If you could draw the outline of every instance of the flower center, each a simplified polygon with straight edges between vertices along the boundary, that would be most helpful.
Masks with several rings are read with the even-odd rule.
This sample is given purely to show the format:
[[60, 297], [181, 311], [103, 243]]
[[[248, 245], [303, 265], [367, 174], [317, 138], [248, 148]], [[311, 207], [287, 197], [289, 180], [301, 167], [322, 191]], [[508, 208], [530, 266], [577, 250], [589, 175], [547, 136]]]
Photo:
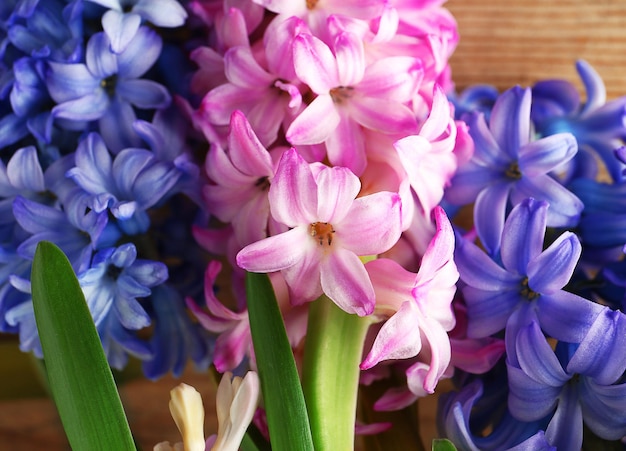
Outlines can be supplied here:
[[259, 188], [261, 191], [265, 191], [269, 189], [270, 185], [269, 177], [265, 176], [260, 178], [255, 182], [255, 186]]
[[340, 86], [330, 90], [330, 95], [332, 99], [335, 104], [340, 104], [352, 97], [354, 89], [353, 87], [346, 87]]
[[109, 97], [111, 97], [115, 94], [115, 90], [117, 82], [117, 75], [115, 74], [103, 79], [100, 83], [101, 87], [103, 88]]
[[313, 10], [317, 4], [319, 0], [306, 0], [306, 6], [308, 10]]
[[521, 285], [521, 287], [520, 294], [529, 300], [533, 300], [538, 298], [541, 294], [532, 290], [528, 285], [528, 277], [526, 277], [522, 280]]
[[522, 174], [519, 168], [518, 162], [512, 162], [505, 172], [505, 175], [509, 178], [517, 180], [521, 179], [522, 175]]
[[314, 239], [318, 241], [320, 246], [331, 246], [332, 242], [335, 231], [331, 223], [323, 222], [316, 222], [311, 224], [310, 225], [310, 234]]

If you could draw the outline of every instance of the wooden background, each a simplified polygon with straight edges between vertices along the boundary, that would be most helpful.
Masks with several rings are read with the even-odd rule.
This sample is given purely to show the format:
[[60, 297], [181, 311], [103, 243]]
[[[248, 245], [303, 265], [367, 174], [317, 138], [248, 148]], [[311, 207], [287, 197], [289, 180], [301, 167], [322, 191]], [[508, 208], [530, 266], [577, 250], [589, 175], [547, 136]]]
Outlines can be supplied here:
[[[461, 41], [451, 61], [453, 77], [459, 90], [476, 83], [491, 83], [502, 90], [518, 84], [526, 86], [544, 78], [562, 78], [574, 82], [582, 89], [573, 64], [579, 58], [587, 59], [605, 80], [609, 99], [626, 94], [626, 1], [620, 0], [470, 0], [451, 0], [446, 4], [458, 20]], [[155, 383], [141, 380], [122, 385], [121, 393], [132, 427], [143, 449], [149, 449], [160, 440], [178, 440], [178, 433], [168, 411], [169, 390], [182, 380], [196, 386], [203, 393], [208, 412], [212, 411], [214, 389], [206, 376], [196, 374], [190, 369], [180, 381], [169, 377]], [[68, 449], [54, 406], [47, 398], [37, 397], [25, 400], [0, 400], [0, 449], [10, 449], [14, 451], [44, 449], [51, 451]], [[433, 434], [434, 404], [431, 399], [421, 409], [428, 435]], [[0, 379], [5, 386], [27, 377], [6, 371], [0, 374]], [[215, 431], [214, 418], [208, 417], [207, 432]]]

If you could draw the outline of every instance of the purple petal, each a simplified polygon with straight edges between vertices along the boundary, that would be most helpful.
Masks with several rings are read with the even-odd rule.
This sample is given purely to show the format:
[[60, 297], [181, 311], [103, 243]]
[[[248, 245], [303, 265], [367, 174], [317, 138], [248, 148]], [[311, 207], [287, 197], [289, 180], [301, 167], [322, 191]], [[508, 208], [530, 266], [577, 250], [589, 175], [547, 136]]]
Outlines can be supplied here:
[[520, 369], [507, 364], [508, 379], [510, 389], [508, 399], [508, 405], [512, 416], [521, 421], [529, 422], [541, 419], [553, 411], [557, 403], [557, 399], [562, 387], [554, 387], [542, 384], [530, 378]]
[[547, 341], [538, 324], [534, 320], [528, 326], [521, 328], [517, 336], [515, 352], [520, 368], [528, 377], [541, 384], [553, 387], [562, 387], [570, 378], [563, 369], [557, 357]]
[[154, 81], [145, 79], [132, 79], [130, 80], [121, 80], [117, 83], [116, 90], [117, 95], [122, 99], [130, 103], [139, 108], [148, 109], [163, 109], [170, 105], [171, 101], [171, 97], [167, 89], [162, 85]]
[[462, 281], [469, 286], [485, 291], [491, 291], [496, 292], [504, 290], [513, 290], [518, 289], [521, 281], [520, 275], [510, 273], [496, 263], [483, 251], [474, 244], [464, 239], [460, 239], [455, 250], [455, 261]]
[[96, 133], [91, 133], [85, 139], [80, 142], [75, 155], [76, 167], [69, 170], [67, 174], [70, 177], [83, 189], [92, 194], [98, 194], [104, 192], [117, 193], [111, 173], [112, 163], [111, 157], [101, 137]]
[[391, 248], [400, 239], [401, 229], [401, 202], [398, 194], [387, 192], [380, 192], [355, 199], [345, 219], [339, 223], [335, 224], [336, 236], [342, 246], [361, 256], [380, 254]]
[[568, 283], [578, 262], [582, 251], [582, 246], [577, 236], [570, 232], [565, 232], [556, 240], [543, 252], [539, 255], [531, 259], [528, 265], [528, 284], [531, 289], [538, 293], [549, 294], [561, 289]]
[[520, 301], [518, 290], [496, 291], [490, 291], [480, 290], [469, 286], [465, 286], [462, 291], [467, 304], [468, 314], [467, 336], [473, 338], [481, 338], [490, 336], [504, 329], [508, 319]]
[[558, 133], [529, 143], [520, 149], [519, 160], [519, 166], [520, 170], [524, 176], [531, 177], [547, 173], [553, 170], [572, 159], [576, 154], [578, 150], [578, 145], [575, 137], [569, 133]]
[[273, 217], [278, 221], [290, 227], [312, 223], [317, 221], [316, 215], [318, 206], [317, 186], [308, 163], [299, 155], [295, 149], [291, 149], [283, 153], [272, 184], [269, 191], [270, 206]]
[[90, 121], [100, 119], [106, 112], [110, 104], [109, 98], [104, 89], [97, 89], [92, 93], [76, 99], [67, 101], [57, 105], [52, 110], [52, 116], [56, 118], [60, 118], [78, 121]]
[[593, 379], [587, 378], [583, 378], [583, 386], [580, 390], [580, 403], [582, 406], [582, 411], [585, 424], [595, 433], [599, 436], [608, 440], [618, 440], [626, 435], [626, 409], [623, 408], [626, 401], [626, 383], [606, 386], [597, 384]]
[[587, 99], [581, 110], [580, 114], [583, 115], [600, 107], [606, 103], [606, 91], [603, 80], [590, 64], [583, 60], [578, 60], [576, 63], [576, 68], [585, 87], [586, 95]]
[[182, 26], [187, 18], [187, 13], [183, 6], [176, 0], [140, 0], [133, 6], [132, 11], [139, 14], [149, 22], [159, 27], [172, 28]]
[[101, 20], [103, 29], [110, 42], [110, 48], [112, 52], [119, 53], [123, 51], [135, 35], [141, 24], [141, 17], [139, 14], [127, 13], [111, 9], [103, 15]]
[[484, 167], [470, 161], [457, 170], [449, 185], [446, 189], [444, 196], [446, 200], [454, 205], [466, 205], [474, 202], [482, 190], [495, 182], [501, 182], [505, 180], [502, 172], [488, 167]]
[[529, 87], [525, 89], [518, 86], [506, 91], [498, 98], [493, 108], [490, 119], [490, 129], [501, 150], [505, 152], [511, 159], [516, 160], [518, 155], [519, 149], [530, 141], [530, 123], [531, 91]]
[[159, 35], [153, 30], [147, 27], [143, 26], [138, 29], [136, 34], [126, 47], [123, 52], [117, 55], [119, 77], [124, 79], [137, 78], [141, 76], [152, 67], [160, 55], [162, 46], [162, 41]]
[[250, 272], [260, 272], [265, 273], [283, 270], [292, 266], [297, 265], [309, 254], [316, 250], [315, 243], [310, 237], [308, 231], [308, 227], [296, 227], [288, 231], [262, 240], [251, 244], [242, 249], [236, 256], [236, 261], [238, 266]]
[[553, 293], [541, 295], [537, 300], [537, 314], [542, 329], [549, 335], [559, 340], [574, 343], [580, 343], [586, 335], [599, 313], [606, 307], [571, 293], [563, 291], [558, 291]]
[[13, 187], [19, 190], [38, 192], [44, 192], [46, 189], [44, 181], [44, 175], [34, 146], [27, 146], [16, 151], [7, 164], [6, 169], [8, 180]]
[[320, 265], [320, 280], [322, 288], [325, 294], [343, 310], [348, 313], [363, 316], [373, 313], [375, 302], [374, 290], [366, 270], [360, 259], [352, 252], [337, 246]]
[[527, 199], [513, 208], [506, 221], [502, 232], [501, 255], [502, 261], [507, 270], [522, 275], [527, 275], [529, 262], [538, 257], [542, 251], [546, 224], [548, 203]]
[[287, 140], [294, 145], [311, 144], [317, 144], [326, 140], [337, 127], [340, 121], [340, 116], [336, 108], [330, 95], [324, 94], [317, 97], [296, 117], [287, 130], [286, 135]]
[[365, 359], [360, 365], [361, 370], [366, 370], [373, 367], [383, 360], [396, 359], [403, 359], [416, 356], [420, 351], [422, 347], [419, 324], [419, 317], [415, 307], [410, 301], [402, 303], [399, 310], [390, 317], [384, 324], [378, 333], [371, 349]]
[[50, 95], [55, 102], [60, 103], [79, 98], [93, 93], [94, 91], [101, 90], [100, 84], [101, 80], [93, 75], [84, 64], [65, 64], [50, 62], [48, 64], [50, 69], [47, 73], [46, 78], [46, 82]]
[[512, 162], [517, 160], [517, 155], [511, 157], [500, 146], [489, 129], [484, 114], [475, 112], [464, 118], [469, 128], [469, 133], [474, 142], [475, 148], [473, 159], [478, 165], [493, 168], [506, 167]]
[[593, 378], [595, 382], [601, 385], [610, 385], [616, 382], [626, 371], [626, 332], [626, 315], [620, 311], [614, 311], [606, 307], [597, 317], [584, 339], [568, 363], [567, 370], [570, 374], [577, 373]]
[[138, 147], [144, 145], [133, 127], [136, 117], [135, 111], [129, 103], [121, 101], [117, 99], [113, 99], [108, 108], [98, 122], [98, 127], [105, 142], [110, 151], [115, 154], [120, 152], [123, 148]]
[[516, 204], [529, 197], [548, 202], [549, 204], [547, 220], [547, 225], [551, 227], [570, 227], [575, 225], [578, 221], [584, 204], [573, 194], [566, 188], [557, 181], [548, 175], [541, 175], [531, 179], [524, 177], [515, 183], [511, 193], [511, 203]]
[[559, 450], [576, 450], [580, 449], [583, 441], [583, 419], [581, 406], [578, 401], [574, 387], [565, 387], [559, 398], [557, 409], [546, 430], [546, 437], [548, 441]]
[[505, 213], [510, 190], [511, 190], [511, 183], [504, 181], [494, 183], [481, 191], [476, 199], [474, 207], [474, 222], [477, 233], [484, 247], [490, 255], [496, 255], [500, 248], [505, 221]]
[[119, 69], [117, 59], [114, 53], [111, 53], [110, 42], [106, 34], [101, 32], [93, 35], [88, 41], [85, 58], [87, 67], [94, 76], [101, 79], [105, 79], [117, 73]]

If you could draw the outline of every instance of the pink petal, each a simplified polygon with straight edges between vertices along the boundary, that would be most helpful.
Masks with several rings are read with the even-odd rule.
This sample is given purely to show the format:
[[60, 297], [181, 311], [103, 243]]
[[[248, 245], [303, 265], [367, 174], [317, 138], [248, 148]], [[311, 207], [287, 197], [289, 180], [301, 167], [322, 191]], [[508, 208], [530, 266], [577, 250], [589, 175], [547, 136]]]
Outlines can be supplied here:
[[239, 366], [247, 352], [251, 347], [251, 338], [249, 325], [247, 321], [241, 321], [232, 329], [220, 334], [216, 341], [213, 362], [218, 372], [222, 373], [226, 371], [233, 370]]
[[228, 140], [228, 145], [230, 157], [235, 167], [245, 174], [263, 177], [269, 177], [273, 175], [273, 167], [270, 155], [266, 148], [262, 145], [244, 114], [240, 111], [234, 111], [231, 117], [230, 126], [230, 132]]
[[321, 40], [309, 34], [303, 33], [294, 38], [293, 49], [293, 56], [295, 71], [301, 81], [307, 84], [315, 94], [326, 94], [333, 88], [341, 85], [339, 78], [337, 63], [333, 54], [328, 46]]
[[[453, 256], [455, 245], [455, 239], [453, 230], [449, 220], [445, 212], [442, 207], [438, 206], [433, 210], [433, 214], [436, 224], [436, 232], [429, 245], [423, 257], [417, 278], [420, 281], [425, 281], [434, 278], [437, 274], [444, 266], [453, 261]], [[450, 285], [454, 285], [457, 279], [448, 281]]]
[[308, 232], [308, 227], [296, 227], [281, 234], [269, 237], [251, 244], [243, 248], [236, 256], [236, 262], [239, 267], [251, 272], [264, 273], [279, 271], [297, 264], [305, 257], [307, 253], [311, 252], [315, 245]]
[[260, 99], [266, 94], [263, 90], [242, 88], [231, 83], [226, 83], [215, 88], [208, 92], [202, 100], [200, 107], [201, 114], [208, 119], [212, 124], [223, 125], [228, 125], [230, 121], [230, 117], [233, 111], [238, 110], [247, 111]]
[[412, 291], [415, 281], [416, 274], [406, 270], [399, 264], [393, 260], [383, 258], [379, 258], [368, 262], [365, 266], [375, 291], [377, 304], [376, 309], [377, 313], [390, 316], [400, 309], [401, 305], [407, 301], [413, 301]]
[[218, 183], [222, 186], [240, 190], [244, 187], [247, 187], [254, 184], [256, 179], [253, 175], [244, 174], [237, 168], [236, 168], [226, 152], [221, 146], [216, 145], [211, 147], [207, 155], [205, 162], [205, 169], [208, 176], [213, 182]]
[[349, 110], [352, 117], [364, 127], [383, 133], [390, 134], [399, 134], [403, 135], [416, 134], [417, 130], [417, 122], [414, 113], [406, 106], [398, 102], [391, 100], [368, 97], [354, 96], [350, 99], [349, 106]]
[[361, 187], [360, 180], [349, 169], [342, 167], [326, 167], [316, 177], [318, 196], [317, 215], [318, 221], [331, 223], [337, 221], [341, 221], [348, 212]]
[[274, 77], [266, 72], [258, 63], [253, 56], [252, 51], [249, 46], [239, 46], [231, 48], [227, 51], [224, 57], [225, 72], [226, 76], [230, 82], [238, 86], [250, 89], [260, 89], [264, 87], [270, 87], [273, 83]]
[[401, 56], [380, 59], [367, 66], [363, 79], [357, 87], [358, 93], [364, 96], [373, 97], [405, 103], [411, 101], [416, 94], [423, 76], [423, 69], [421, 60], [417, 58]]
[[354, 33], [342, 32], [335, 38], [334, 47], [339, 78], [339, 85], [345, 87], [353, 86], [357, 84], [362, 80], [365, 70], [365, 53], [362, 41]]
[[[289, 298], [292, 305], [299, 305], [304, 303], [314, 301], [323, 293], [320, 281], [320, 263], [322, 256], [321, 248], [316, 242], [314, 247], [311, 251], [304, 255], [298, 264], [285, 269], [281, 272], [289, 289]], [[311, 238], [307, 236], [307, 241]]]
[[278, 90], [273, 87], [266, 91], [264, 96], [256, 102], [256, 104], [247, 112], [247, 116], [259, 139], [264, 145], [269, 146], [276, 141], [280, 127], [284, 120], [288, 110], [289, 99]]
[[227, 49], [239, 46], [249, 46], [248, 31], [245, 17], [241, 10], [237, 8], [229, 8], [216, 28], [220, 42], [220, 47]]
[[290, 149], [283, 154], [280, 161], [272, 184], [269, 191], [270, 206], [273, 217], [278, 221], [290, 227], [294, 227], [298, 225], [307, 225], [317, 220], [316, 216], [318, 204], [317, 186], [308, 163], [299, 155], [295, 149]]
[[203, 195], [207, 209], [221, 221], [227, 223], [232, 221], [242, 208], [254, 198], [257, 190], [252, 187], [238, 187], [215, 185], [205, 185], [203, 189]]
[[305, 23], [302, 19], [292, 16], [287, 19], [279, 22], [273, 21], [268, 27], [263, 37], [264, 47], [266, 50], [267, 64], [271, 73], [284, 80], [294, 80], [296, 76], [293, 59], [293, 39], [300, 34], [308, 31]]
[[393, 388], [386, 391], [384, 395], [374, 404], [374, 410], [379, 411], [395, 411], [400, 410], [414, 403], [418, 398], [406, 388]]
[[334, 165], [347, 167], [357, 175], [361, 175], [367, 166], [367, 161], [365, 147], [365, 141], [362, 127], [359, 124], [346, 114], [342, 114], [340, 122], [334, 130], [328, 137], [326, 141], [327, 152], [329, 161]]
[[294, 145], [311, 144], [317, 144], [326, 140], [337, 127], [340, 121], [340, 117], [337, 111], [333, 101], [329, 94], [323, 94], [315, 98], [294, 120], [289, 127], [286, 133], [286, 137], [289, 142]]
[[397, 312], [386, 321], [378, 333], [370, 351], [365, 359], [360, 365], [361, 370], [369, 369], [384, 360], [397, 359], [406, 359], [416, 356], [420, 351], [422, 346], [419, 325], [420, 321], [418, 313], [410, 300], [402, 304]]
[[340, 247], [332, 249], [330, 254], [320, 267], [321, 285], [324, 293], [344, 311], [361, 316], [369, 315], [373, 312], [375, 301], [374, 289], [362, 262], [354, 253]]
[[401, 229], [401, 204], [398, 193], [379, 192], [374, 194], [359, 198], [354, 201], [349, 212], [341, 223], [335, 224], [336, 235], [342, 246], [360, 256], [376, 255], [388, 250], [400, 239]]
[[214, 288], [218, 275], [222, 269], [222, 265], [219, 261], [213, 260], [208, 263], [204, 278], [204, 292], [206, 305], [212, 315], [218, 318], [234, 321], [241, 320], [247, 318], [247, 312], [236, 313], [225, 307], [217, 298], [214, 292]]
[[432, 103], [431, 110], [427, 119], [422, 126], [420, 130], [420, 135], [423, 136], [430, 141], [433, 141], [440, 137], [448, 127], [452, 119], [451, 118], [450, 104], [445, 94], [439, 85], [435, 84]]
[[449, 365], [451, 356], [451, 350], [449, 338], [446, 332], [438, 322], [427, 317], [422, 317], [420, 323], [420, 329], [429, 343], [430, 351], [430, 365], [424, 365], [420, 361], [407, 370], [407, 382], [410, 390], [417, 395], [423, 394], [422, 390], [429, 394], [433, 393], [438, 381], [444, 374]]
[[242, 205], [233, 218], [233, 226], [237, 242], [240, 246], [244, 246], [268, 237], [268, 222], [270, 215], [269, 202], [265, 193], [258, 191], [254, 197], [249, 197], [246, 203]]

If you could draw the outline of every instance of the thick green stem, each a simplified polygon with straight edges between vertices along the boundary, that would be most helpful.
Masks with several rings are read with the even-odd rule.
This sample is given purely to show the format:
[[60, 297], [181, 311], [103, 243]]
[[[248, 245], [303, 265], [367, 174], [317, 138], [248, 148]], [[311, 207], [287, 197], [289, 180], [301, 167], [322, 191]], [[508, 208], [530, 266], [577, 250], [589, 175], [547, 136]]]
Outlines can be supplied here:
[[371, 318], [348, 314], [339, 308], [323, 294], [319, 299], [312, 303], [310, 308], [304, 359], [303, 378], [303, 387], [316, 451], [335, 450], [353, 450], [359, 377], [360, 372], [359, 365], [361, 360], [365, 335], [371, 322]]

